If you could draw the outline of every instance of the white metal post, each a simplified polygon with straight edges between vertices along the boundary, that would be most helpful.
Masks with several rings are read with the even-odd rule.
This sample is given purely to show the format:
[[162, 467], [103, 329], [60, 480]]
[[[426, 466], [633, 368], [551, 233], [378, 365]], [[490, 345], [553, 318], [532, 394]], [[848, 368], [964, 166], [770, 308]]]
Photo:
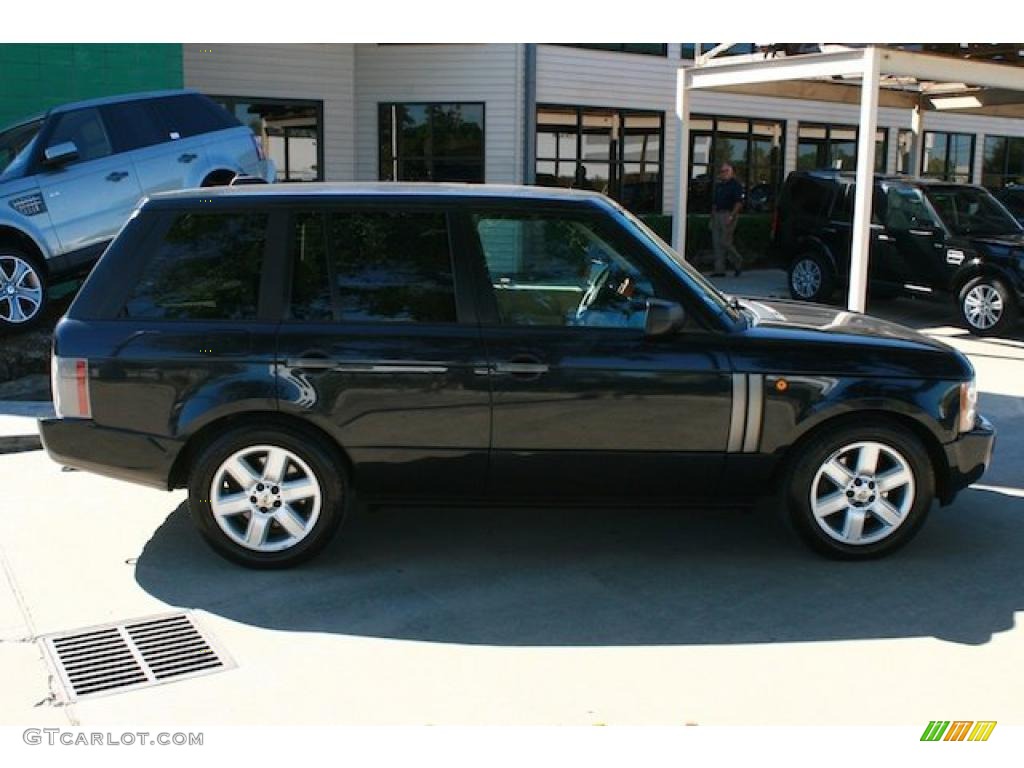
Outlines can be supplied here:
[[673, 214], [672, 245], [682, 258], [687, 258], [686, 249], [687, 200], [689, 176], [689, 137], [688, 133], [689, 121], [689, 93], [690, 77], [687, 69], [682, 67], [677, 70], [676, 101], [676, 144], [675, 202]]
[[879, 95], [880, 59], [878, 49], [870, 45], [864, 52], [857, 162], [855, 203], [851, 250], [848, 310], [862, 312], [866, 309], [867, 282], [870, 242], [871, 238], [871, 221], [874, 175], [875, 141]]
[[920, 177], [922, 166], [923, 128], [924, 110], [921, 101], [912, 109], [911, 122], [912, 138], [910, 151], [909, 166], [906, 171], [911, 177]]

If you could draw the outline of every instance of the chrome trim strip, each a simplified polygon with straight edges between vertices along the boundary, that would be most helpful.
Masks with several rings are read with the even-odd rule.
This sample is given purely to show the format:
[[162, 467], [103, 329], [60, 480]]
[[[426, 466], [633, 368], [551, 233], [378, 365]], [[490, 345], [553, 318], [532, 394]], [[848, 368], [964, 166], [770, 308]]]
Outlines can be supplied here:
[[749, 453], [757, 451], [760, 443], [764, 400], [764, 376], [760, 374], [750, 374], [747, 392], [747, 402], [748, 406], [743, 446], [743, 452]]
[[728, 452], [739, 452], [742, 446], [745, 415], [747, 404], [747, 378], [745, 374], [736, 373], [732, 375], [732, 405], [727, 447]]

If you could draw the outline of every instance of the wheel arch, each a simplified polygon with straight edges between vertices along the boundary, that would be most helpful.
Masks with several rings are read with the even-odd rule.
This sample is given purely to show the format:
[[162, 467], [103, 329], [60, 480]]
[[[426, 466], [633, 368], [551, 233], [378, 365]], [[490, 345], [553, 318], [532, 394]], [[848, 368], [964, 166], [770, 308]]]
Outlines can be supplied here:
[[829, 248], [821, 239], [814, 236], [804, 236], [797, 239], [795, 252], [790, 261], [791, 266], [800, 256], [809, 251], [813, 251], [824, 257], [831, 267], [836, 277], [839, 277], [837, 261]]
[[224, 415], [206, 424], [187, 438], [184, 445], [175, 458], [168, 476], [168, 489], [187, 487], [189, 471], [196, 458], [211, 441], [227, 431], [246, 426], [265, 429], [276, 426], [299, 432], [319, 440], [336, 454], [337, 459], [343, 463], [349, 474], [350, 480], [354, 478], [352, 462], [348, 454], [333, 436], [318, 426], [298, 417], [276, 411], [248, 411]]
[[201, 187], [224, 186], [229, 185], [234, 178], [240, 174], [240, 171], [223, 168], [217, 168], [206, 173], [201, 183]]
[[1021, 290], [1021, 281], [1008, 270], [998, 265], [976, 259], [965, 265], [955, 273], [951, 282], [951, 292], [955, 301], [959, 302], [959, 295], [961, 291], [968, 282], [978, 277], [989, 277], [998, 278], [1007, 283], [1017, 297]]
[[948, 462], [940, 440], [931, 430], [908, 413], [876, 408], [868, 408], [846, 413], [828, 416], [803, 432], [785, 448], [783, 457], [774, 469], [772, 477], [772, 487], [780, 489], [782, 482], [806, 445], [824, 432], [848, 427], [861, 426], [868, 422], [885, 423], [904, 428], [921, 442], [931, 462], [934, 479], [936, 496], [944, 504], [950, 495]]
[[48, 264], [42, 249], [32, 236], [20, 229], [6, 224], [0, 224], [0, 248], [5, 246], [18, 249], [35, 258], [38, 265], [46, 276], [49, 272]]

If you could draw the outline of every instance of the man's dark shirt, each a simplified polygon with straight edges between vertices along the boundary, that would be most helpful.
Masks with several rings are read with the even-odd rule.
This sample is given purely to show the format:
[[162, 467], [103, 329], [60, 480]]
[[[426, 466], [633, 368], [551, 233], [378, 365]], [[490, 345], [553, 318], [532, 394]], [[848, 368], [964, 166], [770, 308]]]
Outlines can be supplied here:
[[742, 185], [734, 178], [724, 181], [719, 181], [714, 185], [713, 200], [713, 211], [732, 211], [735, 205], [744, 200], [744, 191]]

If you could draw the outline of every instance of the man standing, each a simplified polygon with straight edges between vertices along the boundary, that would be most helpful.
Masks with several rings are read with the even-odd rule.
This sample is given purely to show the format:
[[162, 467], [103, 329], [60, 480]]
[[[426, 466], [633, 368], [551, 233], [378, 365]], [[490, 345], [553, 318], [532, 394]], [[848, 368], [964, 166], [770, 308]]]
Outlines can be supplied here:
[[714, 254], [714, 270], [712, 277], [725, 277], [726, 257], [733, 266], [735, 275], [740, 276], [742, 269], [742, 258], [732, 243], [739, 213], [742, 208], [744, 199], [744, 189], [736, 178], [733, 166], [726, 162], [720, 166], [718, 181], [714, 186], [712, 199], [711, 225]]

